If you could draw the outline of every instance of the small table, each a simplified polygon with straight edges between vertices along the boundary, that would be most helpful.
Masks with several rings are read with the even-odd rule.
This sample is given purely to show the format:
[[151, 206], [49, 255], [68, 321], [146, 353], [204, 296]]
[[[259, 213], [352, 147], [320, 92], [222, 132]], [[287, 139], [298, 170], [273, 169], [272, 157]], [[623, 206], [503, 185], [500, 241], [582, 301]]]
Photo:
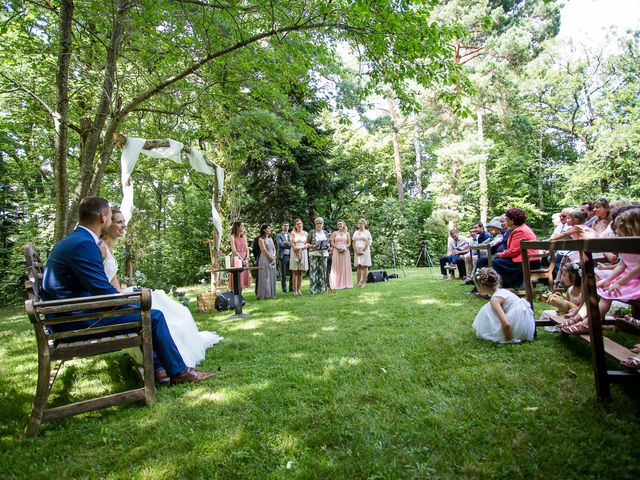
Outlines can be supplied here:
[[233, 284], [234, 302], [235, 314], [227, 318], [227, 320], [232, 320], [240, 318], [247, 318], [252, 315], [242, 312], [241, 293], [240, 273], [245, 270], [257, 269], [261, 267], [232, 267], [230, 268], [216, 269], [208, 270], [213, 273], [225, 271], [231, 273], [233, 277]]

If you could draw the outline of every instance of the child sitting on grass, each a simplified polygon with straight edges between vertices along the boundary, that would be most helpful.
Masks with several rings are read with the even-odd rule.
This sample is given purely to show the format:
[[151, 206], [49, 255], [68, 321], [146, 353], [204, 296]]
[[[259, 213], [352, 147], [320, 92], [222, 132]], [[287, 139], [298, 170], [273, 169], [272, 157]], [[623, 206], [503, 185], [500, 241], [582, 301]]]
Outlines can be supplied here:
[[521, 299], [508, 290], [500, 288], [502, 279], [494, 269], [488, 268], [482, 268], [475, 273], [474, 280], [479, 293], [491, 296], [489, 303], [482, 307], [478, 313], [472, 325], [476, 332], [477, 337], [486, 340], [501, 343], [518, 343], [523, 340], [533, 341], [535, 329], [534, 314], [526, 300]]

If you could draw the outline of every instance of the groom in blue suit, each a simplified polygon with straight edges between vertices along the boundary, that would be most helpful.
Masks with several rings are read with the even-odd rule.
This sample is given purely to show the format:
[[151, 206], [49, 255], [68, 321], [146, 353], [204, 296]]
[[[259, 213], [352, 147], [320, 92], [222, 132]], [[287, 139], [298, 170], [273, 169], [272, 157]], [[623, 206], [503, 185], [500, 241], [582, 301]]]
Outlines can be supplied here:
[[[111, 223], [111, 208], [106, 200], [99, 197], [86, 197], [79, 204], [79, 227], [55, 245], [48, 259], [44, 274], [42, 300], [52, 300], [119, 293], [109, 281], [105, 273], [100, 249], [98, 245], [100, 235], [107, 233]], [[186, 366], [169, 332], [163, 313], [158, 310], [150, 309], [154, 355], [155, 376], [158, 383], [179, 383], [200, 381], [212, 377], [215, 372], [199, 372]], [[89, 326], [101, 326], [139, 321], [139, 314], [127, 314], [95, 320], [85, 320], [77, 323], [70, 328], [76, 329], [78, 324], [85, 324]]]

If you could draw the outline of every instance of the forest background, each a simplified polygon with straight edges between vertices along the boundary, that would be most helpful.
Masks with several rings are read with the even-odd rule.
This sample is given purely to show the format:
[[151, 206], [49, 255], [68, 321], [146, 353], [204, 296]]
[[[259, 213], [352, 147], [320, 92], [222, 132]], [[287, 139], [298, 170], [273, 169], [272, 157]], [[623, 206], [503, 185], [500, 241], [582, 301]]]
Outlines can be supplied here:
[[[374, 238], [374, 267], [390, 267], [392, 238], [401, 264], [414, 264], [423, 238], [434, 257], [443, 251], [448, 227], [453, 221], [463, 232], [478, 219], [486, 220], [510, 207], [524, 208], [536, 233], [543, 238], [551, 232], [551, 213], [601, 196], [639, 198], [640, 116], [640, 32], [613, 32], [599, 49], [557, 42], [561, 3], [551, 0], [282, 1], [128, 0], [0, 1], [0, 291], [3, 304], [23, 299], [23, 245], [30, 241], [46, 254], [57, 240], [74, 227], [78, 199], [89, 194], [103, 195], [117, 205], [121, 197], [119, 152], [113, 134], [155, 139], [171, 138], [201, 150], [207, 159], [227, 171], [221, 205], [224, 255], [231, 221], [242, 220], [253, 237], [261, 222], [270, 222], [277, 231], [282, 220], [301, 218], [308, 228], [317, 215], [331, 228], [342, 217], [353, 231], [358, 218], [365, 217]], [[183, 165], [141, 157], [134, 174], [137, 207], [117, 254], [130, 272], [144, 272], [144, 283], [155, 288], [206, 282], [210, 259], [206, 240], [212, 238], [211, 202], [214, 180]]]

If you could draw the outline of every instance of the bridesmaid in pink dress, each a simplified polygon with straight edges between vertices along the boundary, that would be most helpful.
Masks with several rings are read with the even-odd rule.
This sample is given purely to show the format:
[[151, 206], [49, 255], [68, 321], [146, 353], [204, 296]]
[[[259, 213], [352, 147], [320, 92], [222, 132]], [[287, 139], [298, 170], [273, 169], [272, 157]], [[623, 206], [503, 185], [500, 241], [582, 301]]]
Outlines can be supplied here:
[[350, 235], [343, 220], [338, 220], [338, 230], [332, 234], [331, 239], [332, 253], [332, 263], [329, 283], [332, 290], [348, 288], [353, 288], [352, 272], [350, 250], [351, 240]]
[[[245, 235], [244, 237], [245, 227], [241, 222], [234, 222], [232, 227], [230, 240], [232, 255], [232, 267], [248, 266], [248, 245]], [[240, 280], [241, 288], [246, 288], [250, 286], [250, 275], [248, 270], [245, 270], [240, 273]], [[230, 288], [233, 289], [233, 279], [230, 274], [229, 280]]]

